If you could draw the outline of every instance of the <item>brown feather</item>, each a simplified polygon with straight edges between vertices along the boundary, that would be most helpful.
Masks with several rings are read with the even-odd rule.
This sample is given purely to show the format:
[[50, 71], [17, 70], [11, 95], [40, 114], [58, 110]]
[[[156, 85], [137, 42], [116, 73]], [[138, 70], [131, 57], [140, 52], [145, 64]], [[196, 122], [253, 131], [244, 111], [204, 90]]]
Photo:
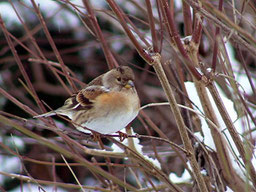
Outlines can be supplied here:
[[90, 101], [88, 98], [87, 99], [83, 93], [83, 91], [81, 91], [77, 94], [76, 99], [76, 101], [82, 105], [83, 106], [85, 106], [91, 104], [93, 103], [91, 102]]
[[102, 80], [102, 76], [105, 74], [103, 74], [94, 79], [90, 82], [87, 84], [87, 87], [92, 85], [96, 85], [103, 86]]
[[109, 90], [101, 86], [93, 85], [91, 86], [90, 86], [82, 90], [77, 94], [76, 98], [77, 102], [79, 102], [82, 106], [86, 106], [87, 105], [92, 104], [92, 103], [96, 98], [97, 97], [102, 94], [105, 93], [109, 92]]
[[77, 105], [78, 103], [76, 100], [76, 95], [75, 94], [73, 95], [65, 101], [64, 105], [60, 108], [62, 109], [71, 109]]

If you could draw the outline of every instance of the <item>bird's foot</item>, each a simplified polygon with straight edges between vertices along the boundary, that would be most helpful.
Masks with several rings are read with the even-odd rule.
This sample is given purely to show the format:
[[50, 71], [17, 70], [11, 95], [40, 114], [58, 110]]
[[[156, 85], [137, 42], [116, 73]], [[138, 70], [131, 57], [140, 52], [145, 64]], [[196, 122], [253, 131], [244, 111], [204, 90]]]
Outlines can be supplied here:
[[119, 131], [117, 132], [119, 135], [120, 142], [124, 141], [127, 137], [128, 139], [128, 135], [125, 133]]
[[91, 135], [93, 140], [96, 142], [100, 140], [101, 136], [101, 134], [97, 132], [92, 131], [92, 135]]

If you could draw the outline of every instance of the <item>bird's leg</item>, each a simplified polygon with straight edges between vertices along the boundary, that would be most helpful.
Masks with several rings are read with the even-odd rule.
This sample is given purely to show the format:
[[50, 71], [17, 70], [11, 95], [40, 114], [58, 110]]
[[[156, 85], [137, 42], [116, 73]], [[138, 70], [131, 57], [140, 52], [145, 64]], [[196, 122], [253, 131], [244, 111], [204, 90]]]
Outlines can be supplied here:
[[127, 134], [120, 131], [117, 132], [119, 135], [120, 142], [124, 141], [127, 137], [128, 139], [128, 135]]
[[101, 134], [97, 132], [93, 131], [90, 132], [92, 132], [92, 136], [91, 134], [93, 140], [96, 142], [100, 140], [101, 136]]

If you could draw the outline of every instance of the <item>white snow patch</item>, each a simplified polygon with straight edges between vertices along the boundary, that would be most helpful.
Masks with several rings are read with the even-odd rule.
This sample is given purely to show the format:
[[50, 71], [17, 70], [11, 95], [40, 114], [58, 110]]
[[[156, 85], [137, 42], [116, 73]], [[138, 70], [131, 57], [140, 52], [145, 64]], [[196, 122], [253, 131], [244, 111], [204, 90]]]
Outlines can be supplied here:
[[[19, 158], [18, 157], [14, 157], [4, 156], [0, 155], [0, 171], [2, 172], [13, 173], [18, 171], [19, 170], [20, 162]], [[4, 178], [8, 178], [2, 175], [0, 175], [0, 185], [2, 185], [4, 181]]]
[[117, 52], [121, 50], [123, 48], [124, 44], [123, 42], [118, 40], [119, 41], [115, 40], [110, 44], [112, 49]]
[[182, 177], [178, 177], [175, 173], [171, 173], [169, 176], [169, 179], [174, 183], [187, 183], [191, 181], [191, 176], [189, 172], [188, 173], [187, 169], [185, 169], [182, 175], [180, 176]]
[[233, 192], [232, 188], [231, 190], [228, 186], [225, 187], [227, 188], [226, 192]]
[[15, 148], [16, 147], [19, 149], [23, 149], [25, 145], [24, 142], [20, 137], [16, 136], [9, 136], [11, 137], [7, 137], [5, 141], [5, 143], [9, 146], [13, 146], [13, 144]]
[[[238, 151], [227, 129], [215, 104], [208, 90], [207, 89], [208, 96], [209, 94], [210, 101], [213, 105], [214, 110], [218, 120], [220, 124], [221, 129], [225, 134], [224, 138], [228, 140], [230, 144], [230, 147], [229, 147], [231, 160], [234, 168], [240, 176], [244, 177], [244, 170], [241, 165], [237, 163], [237, 158], [242, 162], [242, 158], [233, 156], [235, 153], [238, 157]], [[243, 130], [242, 129], [241, 118], [237, 120], [237, 116], [236, 111], [235, 111], [233, 106], [233, 102], [227, 98], [226, 97], [221, 89], [216, 85], [217, 88], [221, 98], [227, 110], [233, 123], [236, 119], [235, 127], [239, 134], [242, 134]], [[213, 140], [211, 134], [210, 130], [204, 118], [200, 117], [202, 125], [202, 130], [204, 134], [203, 140], [201, 135], [200, 137], [200, 133], [195, 133], [196, 136], [198, 136], [199, 140], [202, 141], [208, 146], [214, 150], [216, 150], [216, 148]], [[202, 107], [200, 103], [198, 95], [193, 82], [186, 82], [185, 84], [188, 94], [189, 92], [189, 97], [200, 110], [203, 111]], [[230, 148], [234, 150], [234, 154], [231, 152]], [[197, 110], [196, 108], [193, 109]]]
[[20, 24], [20, 21], [19, 21], [17, 16], [16, 16], [15, 12], [10, 4], [11, 3], [5, 2], [1, 2], [0, 5], [0, 13], [7, 28], [9, 29], [14, 27], [15, 25]]
[[[152, 164], [159, 169], [161, 169], [161, 165], [159, 161], [156, 159], [154, 159], [143, 154], [142, 149], [143, 146], [138, 143], [140, 142], [138, 138], [133, 138], [134, 144], [135, 147], [138, 153], [140, 154], [147, 160]], [[113, 149], [113, 152], [124, 152], [124, 150], [120, 148], [120, 147], [115, 144], [112, 144], [111, 148]], [[127, 146], [128, 146], [128, 139], [126, 139], [121, 143], [123, 144]], [[132, 131], [132, 135], [136, 135], [135, 134], [132, 127], [131, 129]], [[125, 129], [122, 129], [121, 132], [125, 132]]]
[[228, 56], [233, 69], [236, 81], [242, 86], [243, 90], [246, 90], [246, 92], [248, 95], [252, 94], [252, 90], [249, 82], [247, 77], [244, 73], [245, 73], [243, 69], [242, 71], [244, 72], [242, 73], [238, 73], [240, 70], [241, 64], [236, 60], [235, 55], [234, 49], [231, 44], [231, 43], [228, 42], [225, 44]]
[[179, 10], [180, 9], [182, 9], [182, 1], [180, 0], [176, 0], [174, 1], [175, 3], [175, 8]]
[[207, 172], [204, 168], [202, 171], [201, 169], [201, 174], [205, 176], [207, 176], [208, 173]]

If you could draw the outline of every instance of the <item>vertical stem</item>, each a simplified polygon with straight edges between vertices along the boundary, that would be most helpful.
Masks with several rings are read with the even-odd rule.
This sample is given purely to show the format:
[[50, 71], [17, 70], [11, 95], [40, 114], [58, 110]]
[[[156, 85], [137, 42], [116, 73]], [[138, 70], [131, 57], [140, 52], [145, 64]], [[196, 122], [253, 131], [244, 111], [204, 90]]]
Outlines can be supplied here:
[[192, 35], [192, 40], [196, 45], [198, 48], [200, 43], [202, 32], [202, 17], [200, 17], [199, 13], [196, 13], [195, 16], [195, 25], [194, 29], [195, 28]]
[[10, 48], [16, 62], [21, 72], [21, 73], [24, 78], [26, 82], [26, 83], [31, 91], [33, 95], [33, 97], [40, 108], [46, 111], [44, 106], [40, 100], [33, 86], [25, 69], [18, 54], [10, 37], [0, 14], [0, 27], [1, 27], [7, 42]]
[[152, 38], [153, 50], [155, 52], [159, 52], [158, 45], [158, 40], [155, 27], [154, 19], [152, 11], [152, 7], [150, 1], [151, 0], [146, 0], [146, 2], [148, 14], [149, 21], [151, 33]]
[[[212, 70], [214, 73], [216, 69], [218, 50], [218, 43], [217, 38], [220, 32], [220, 27], [218, 26], [216, 26], [215, 36], [214, 47], [213, 51], [212, 66]], [[223, 4], [223, 0], [219, 0], [219, 8], [218, 6], [219, 11], [222, 11]]]
[[100, 27], [95, 16], [93, 9], [92, 9], [90, 4], [88, 0], [83, 0], [83, 2], [88, 12], [91, 24], [94, 30], [93, 30], [96, 35], [97, 39], [99, 39], [100, 42], [105, 56], [108, 64], [109, 69], [111, 69], [118, 66], [118, 64], [110, 50], [103, 35]]
[[184, 145], [185, 150], [187, 150], [189, 154], [187, 154], [190, 163], [193, 170], [194, 176], [197, 182], [199, 190], [202, 192], [207, 192], [208, 190], [205, 183], [203, 178], [200, 172], [200, 169], [198, 165], [194, 154], [194, 150], [191, 142], [188, 135], [185, 124], [182, 117], [173, 92], [171, 88], [165, 73], [162, 67], [161, 61], [161, 57], [159, 54], [155, 54], [157, 55], [153, 56], [155, 62], [152, 65], [159, 79], [167, 97], [170, 104], [170, 107], [174, 115], [180, 134], [182, 140]]
[[131, 31], [125, 19], [125, 16], [123, 12], [116, 4], [113, 0], [106, 0], [114, 13], [115, 13], [118, 19], [118, 20], [122, 26], [125, 31], [127, 35], [130, 39], [132, 43], [135, 47], [138, 52], [143, 59], [149, 63], [152, 63], [153, 61], [151, 57], [142, 47], [136, 39], [132, 32]]
[[209, 89], [212, 95], [220, 114], [222, 114], [223, 121], [224, 121], [235, 144], [243, 160], [244, 164], [248, 166], [249, 170], [249, 173], [254, 186], [255, 188], [256, 186], [256, 173], [251, 161], [250, 162], [250, 158], [248, 158], [248, 156], [244, 147], [244, 145], [238, 133], [235, 128], [229, 115], [225, 107], [224, 108], [224, 104], [222, 101], [214, 84], [212, 83], [211, 82], [208, 86]]
[[65, 66], [64, 61], [63, 61], [61, 56], [52, 38], [48, 29], [41, 13], [40, 12], [40, 11], [34, 0], [31, 0], [32, 4], [41, 24], [45, 34], [50, 44], [57, 59], [60, 64], [63, 71], [67, 80], [73, 89], [73, 92], [76, 92], [77, 90], [76, 86], [75, 85], [72, 80], [71, 80], [66, 67]]
[[191, 13], [189, 5], [184, 1], [182, 1], [183, 9], [184, 24], [185, 32], [185, 36], [191, 35], [192, 33], [192, 24]]
[[178, 32], [174, 23], [174, 19], [173, 16], [170, 12], [169, 7], [167, 0], [160, 0], [162, 9], [163, 13], [163, 14], [167, 23], [167, 28], [169, 32], [170, 38], [173, 39], [176, 45], [186, 64], [190, 71], [196, 79], [200, 80], [202, 77], [202, 76], [195, 68], [196, 65], [193, 63], [196, 61], [191, 60], [181, 41], [180, 36]]
[[169, 34], [173, 35], [170, 38], [174, 40], [176, 44], [176, 45], [179, 50], [181, 54], [185, 59], [189, 59], [189, 57], [181, 41], [180, 36], [176, 28], [174, 21], [173, 15], [171, 14], [167, 0], [162, 0], [162, 5], [165, 17], [166, 17], [166, 21], [168, 22], [168, 29], [170, 32]]

